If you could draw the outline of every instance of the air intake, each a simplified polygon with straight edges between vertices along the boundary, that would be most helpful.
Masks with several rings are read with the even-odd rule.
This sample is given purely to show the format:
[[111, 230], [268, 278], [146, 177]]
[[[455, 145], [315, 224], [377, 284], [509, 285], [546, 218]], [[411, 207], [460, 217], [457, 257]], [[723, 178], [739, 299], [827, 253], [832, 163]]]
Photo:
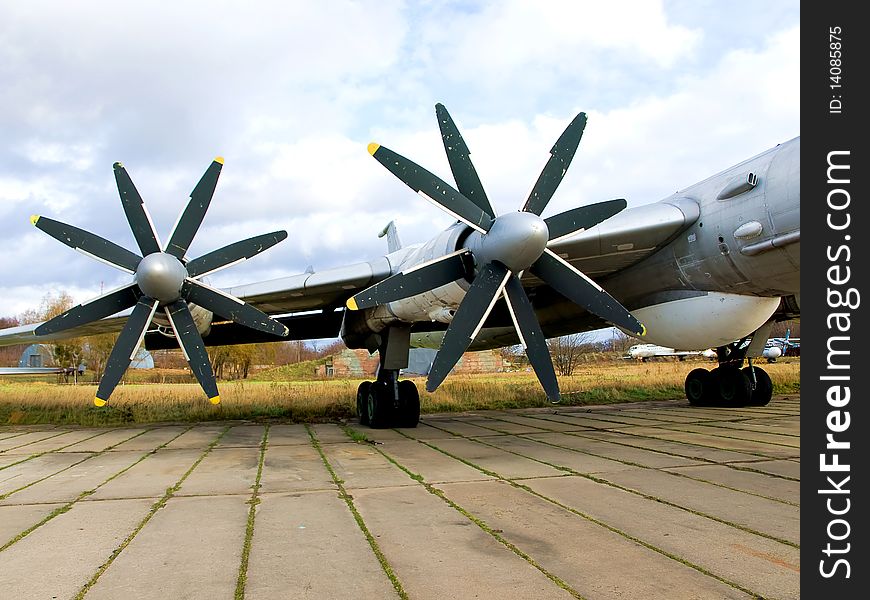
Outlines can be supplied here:
[[729, 199], [753, 189], [758, 184], [758, 176], [750, 171], [748, 174], [739, 175], [728, 182], [724, 188], [720, 192], [717, 197], [718, 200], [724, 200]]

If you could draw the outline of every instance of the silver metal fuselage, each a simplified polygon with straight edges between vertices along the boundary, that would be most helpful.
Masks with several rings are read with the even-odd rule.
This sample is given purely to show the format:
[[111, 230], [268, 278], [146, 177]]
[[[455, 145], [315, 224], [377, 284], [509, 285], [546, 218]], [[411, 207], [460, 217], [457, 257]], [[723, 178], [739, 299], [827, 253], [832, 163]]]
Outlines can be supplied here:
[[[752, 332], [784, 306], [791, 317], [799, 315], [800, 283], [800, 140], [799, 136], [653, 204], [627, 209], [599, 225], [549, 246], [557, 255], [562, 250], [573, 264], [592, 277], [648, 327], [647, 341], [675, 348], [694, 349], [722, 345]], [[375, 332], [394, 322], [450, 321], [470, 284], [463, 279], [429, 292], [367, 311], [366, 323]], [[546, 336], [551, 337], [609, 325], [541, 284], [531, 292], [533, 304]], [[475, 250], [477, 233], [458, 223], [423, 245], [408, 247], [387, 256], [394, 274], [464, 247]], [[495, 347], [517, 343], [511, 322], [500, 323], [496, 311], [478, 336], [473, 348]], [[438, 346], [442, 332], [415, 334], [414, 345]], [[663, 234], [653, 221], [663, 213], [678, 224]], [[528, 274], [522, 278], [527, 286], [541, 283]], [[653, 232], [665, 239], [652, 238]]]

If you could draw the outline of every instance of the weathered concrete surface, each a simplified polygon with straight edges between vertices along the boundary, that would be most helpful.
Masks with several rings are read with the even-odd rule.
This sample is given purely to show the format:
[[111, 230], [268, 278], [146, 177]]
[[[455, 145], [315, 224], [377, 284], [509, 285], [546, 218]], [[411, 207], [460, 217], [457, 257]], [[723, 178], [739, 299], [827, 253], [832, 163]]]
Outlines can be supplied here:
[[[591, 600], [633, 598], [799, 598], [799, 400], [777, 398], [763, 409], [695, 409], [680, 401], [589, 408], [575, 407], [425, 416], [417, 429], [372, 431], [349, 423], [357, 443], [340, 425], [269, 424], [259, 489], [255, 485], [266, 425], [240, 422], [142, 426], [115, 430], [32, 426], [0, 428], [0, 495], [12, 492], [0, 504], [0, 562], [0, 598], [73, 597], [110, 560], [86, 598], [231, 598], [241, 584], [247, 598], [388, 598], [397, 596], [388, 569], [410, 598], [483, 597], [564, 598], [573, 593]], [[252, 499], [255, 509], [246, 572], [242, 560]], [[362, 530], [366, 529], [383, 555], [383, 565]], [[146, 520], [169, 489], [167, 504]]]
[[168, 443], [190, 428], [186, 426], [165, 426], [154, 428], [140, 436], [134, 437], [115, 447], [116, 450], [136, 450], [140, 451], [151, 450]]
[[58, 452], [101, 452], [107, 449], [121, 444], [129, 440], [146, 431], [146, 428], [122, 428], [115, 430], [110, 430], [90, 439], [84, 440], [62, 449]]
[[543, 434], [533, 434], [525, 437], [582, 453], [608, 457], [612, 460], [655, 468], [661, 468], [702, 464], [696, 459], [656, 452], [610, 441], [603, 441], [580, 434], [562, 433], [547, 433]]
[[201, 455], [202, 451], [197, 449], [183, 450], [171, 450], [161, 449], [152, 454], [115, 479], [109, 482], [98, 490], [90, 498], [99, 500], [138, 497], [151, 498], [160, 498], [169, 487], [176, 483]]
[[[68, 502], [74, 500], [83, 492], [97, 488], [111, 477], [136, 462], [142, 456], [141, 452], [129, 451], [125, 452], [110, 452], [89, 458], [70, 468], [11, 495], [0, 502], [4, 505], [50, 502]], [[27, 469], [27, 463], [20, 466]]]
[[87, 595], [88, 599], [105, 599], [128, 598], [147, 599], [232, 597], [236, 582], [245, 533], [248, 505], [244, 496], [218, 496], [205, 498], [172, 498], [163, 509], [159, 510], [101, 577]]
[[537, 492], [556, 501], [650, 544], [659, 549], [768, 598], [799, 598], [800, 553], [797, 549], [658, 502], [651, 502], [634, 494], [578, 477], [530, 480], [524, 483]]
[[248, 600], [281, 598], [340, 599], [383, 598], [398, 597], [392, 584], [380, 565], [346, 505], [334, 488], [328, 491], [288, 494], [264, 494], [258, 507], [256, 519], [257, 534], [251, 550], [245, 596]]
[[320, 454], [310, 444], [310, 439], [308, 445], [296, 444], [283, 446], [270, 444], [265, 457], [261, 481], [261, 489], [262, 493], [289, 492], [296, 492], [310, 490], [335, 490], [333, 480], [324, 467]]
[[0, 496], [9, 494], [33, 483], [61, 472], [76, 463], [90, 459], [93, 455], [86, 453], [49, 453], [0, 470]]
[[410, 597], [440, 599], [453, 597], [480, 598], [504, 597], [506, 593], [515, 598], [571, 598], [567, 592], [556, 586], [539, 571], [441, 500], [419, 486], [398, 488], [367, 489], [354, 491], [354, 499], [363, 518], [377, 539], [385, 556]]
[[729, 522], [799, 545], [800, 507], [788, 505], [710, 484], [660, 472], [656, 478], [650, 478], [648, 470], [634, 469], [608, 473], [602, 478], [627, 488], [706, 514], [714, 515]]
[[177, 495], [201, 495], [250, 494], [256, 478], [260, 450], [258, 448], [234, 447], [224, 448], [218, 447], [211, 451], [184, 482]]
[[668, 469], [670, 472], [708, 481], [728, 487], [796, 504], [800, 503], [800, 483], [760, 473], [735, 469], [722, 465], [705, 465]]
[[[62, 504], [27, 504], [18, 506], [0, 506], [0, 546], [4, 545], [21, 533], [38, 523], [56, 509], [62, 506]], [[0, 555], [0, 565], [4, 564]]]
[[0, 553], [0, 588], [6, 598], [72, 598], [91, 579], [100, 566], [123, 541], [147, 513], [151, 502], [147, 500], [135, 499], [104, 502], [85, 502], [77, 504], [68, 512], [55, 518]]
[[471, 462], [488, 470], [496, 472], [509, 479], [532, 477], [538, 477], [562, 475], [564, 472], [548, 465], [537, 462], [529, 458], [513, 455], [500, 449], [480, 444], [468, 439], [449, 439], [439, 440], [432, 444], [452, 455], [456, 456], [463, 460]]
[[[464, 484], [448, 484], [441, 486], [446, 496], [499, 531], [503, 537], [537, 559], [540, 565], [563, 580], [584, 597], [601, 597], [618, 590], [627, 598], [747, 598], [746, 594], [683, 565], [677, 567], [672, 560], [618, 534], [601, 527], [545, 500], [501, 482]], [[669, 573], [666, 578], [660, 577], [663, 572]], [[578, 538], [583, 540], [582, 544], [575, 543]]]

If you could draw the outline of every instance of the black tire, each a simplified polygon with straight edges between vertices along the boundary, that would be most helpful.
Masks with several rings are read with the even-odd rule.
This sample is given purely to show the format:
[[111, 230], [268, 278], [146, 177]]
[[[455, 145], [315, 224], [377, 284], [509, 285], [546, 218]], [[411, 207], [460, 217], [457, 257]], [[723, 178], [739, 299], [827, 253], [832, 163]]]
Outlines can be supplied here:
[[392, 415], [392, 403], [389, 397], [386, 384], [379, 382], [373, 382], [369, 387], [367, 398], [368, 424], [372, 429], [380, 429], [389, 427]]
[[[752, 406], [765, 406], [771, 401], [773, 390], [773, 385], [769, 373], [758, 367], [754, 367], [756, 382], [756, 388], [752, 391], [749, 404]], [[751, 372], [749, 366], [743, 369], [744, 374], [751, 380]]]
[[721, 366], [715, 379], [715, 389], [717, 392], [717, 401], [723, 406], [744, 406], [749, 403], [751, 392], [751, 382], [745, 373], [738, 368], [730, 367], [722, 368]]
[[708, 402], [710, 393], [710, 380], [711, 382], [710, 372], [702, 368], [696, 368], [689, 373], [685, 381], [685, 394], [690, 404], [694, 406], [706, 406]]
[[358, 388], [356, 401], [357, 413], [361, 425], [369, 425], [368, 408], [368, 396], [369, 388], [373, 382], [370, 381], [365, 381], [360, 384]]
[[407, 428], [416, 428], [419, 422], [420, 410], [420, 404], [419, 393], [416, 384], [408, 380], [398, 382], [400, 399], [400, 412], [398, 422], [398, 427]]

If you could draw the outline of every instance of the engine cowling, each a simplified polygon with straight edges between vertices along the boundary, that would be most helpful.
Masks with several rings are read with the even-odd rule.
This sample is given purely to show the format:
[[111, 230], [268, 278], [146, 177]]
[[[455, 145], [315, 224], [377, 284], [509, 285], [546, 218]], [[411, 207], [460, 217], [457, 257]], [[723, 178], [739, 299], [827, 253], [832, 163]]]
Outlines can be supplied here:
[[643, 340], [667, 347], [692, 349], [716, 347], [727, 345], [754, 332], [770, 318], [779, 306], [781, 298], [748, 296], [714, 292], [702, 295], [660, 303], [631, 311], [634, 316], [646, 326], [648, 332]]

